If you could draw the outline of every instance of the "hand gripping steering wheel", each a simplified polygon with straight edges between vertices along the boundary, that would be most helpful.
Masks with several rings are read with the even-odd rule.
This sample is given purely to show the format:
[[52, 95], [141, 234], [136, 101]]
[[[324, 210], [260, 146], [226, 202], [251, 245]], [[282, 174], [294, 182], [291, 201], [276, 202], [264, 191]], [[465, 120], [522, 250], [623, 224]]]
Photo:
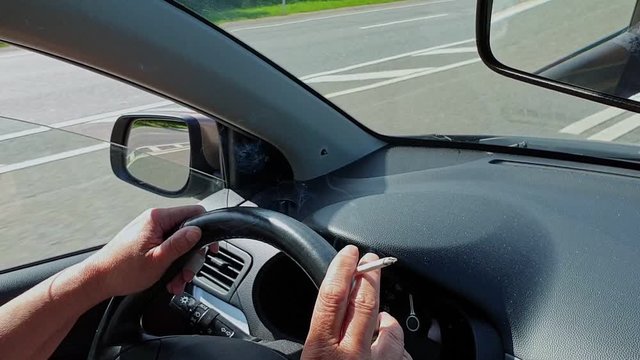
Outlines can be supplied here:
[[187, 254], [174, 263], [161, 280], [145, 291], [124, 297], [113, 298], [104, 314], [96, 333], [88, 359], [96, 360], [109, 359], [194, 359], [205, 358], [213, 360], [259, 359], [264, 360], [287, 359], [268, 342], [256, 341], [247, 341], [222, 337], [187, 335], [157, 337], [145, 333], [141, 325], [141, 317], [144, 310], [151, 300], [165, 291], [165, 285], [181, 270], [189, 257], [199, 249], [214, 242], [227, 239], [251, 239], [261, 241], [271, 245], [282, 251], [295, 261], [307, 274], [316, 286], [320, 286], [329, 265], [336, 253], [335, 249], [322, 237], [305, 225], [292, 218], [280, 213], [260, 208], [238, 207], [211, 211], [186, 221], [182, 226], [198, 226], [202, 231], [202, 237], [198, 244]]

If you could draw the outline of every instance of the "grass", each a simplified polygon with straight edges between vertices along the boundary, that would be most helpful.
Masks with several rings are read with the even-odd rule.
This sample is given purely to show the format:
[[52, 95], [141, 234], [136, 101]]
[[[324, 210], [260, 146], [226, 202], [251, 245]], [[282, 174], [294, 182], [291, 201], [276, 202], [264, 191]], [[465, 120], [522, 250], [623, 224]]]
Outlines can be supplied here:
[[[304, 1], [289, 3], [284, 6], [280, 5], [274, 5], [246, 8], [242, 8], [219, 10], [204, 10], [203, 14], [208, 20], [217, 24], [239, 20], [255, 19], [264, 17], [279, 16], [294, 14], [349, 7], [388, 3], [402, 0], [312, 0], [310, 1]], [[0, 48], [8, 46], [6, 43], [0, 42]]]
[[297, 13], [313, 12], [323, 10], [366, 5], [394, 2], [399, 0], [314, 0], [290, 3], [284, 6], [280, 5], [274, 5], [246, 8], [240, 8], [224, 10], [205, 10], [204, 15], [208, 20], [218, 24], [236, 20], [255, 19], [263, 17], [278, 16], [287, 15]]

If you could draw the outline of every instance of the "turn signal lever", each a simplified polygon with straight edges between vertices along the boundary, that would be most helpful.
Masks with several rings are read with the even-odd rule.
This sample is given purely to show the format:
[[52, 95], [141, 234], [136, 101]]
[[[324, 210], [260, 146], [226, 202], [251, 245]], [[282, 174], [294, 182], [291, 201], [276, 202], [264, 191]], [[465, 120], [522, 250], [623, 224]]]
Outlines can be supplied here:
[[182, 294], [173, 296], [170, 302], [170, 307], [180, 313], [184, 318], [188, 320], [189, 324], [198, 334], [218, 336], [254, 341], [258, 339], [247, 334], [234, 326], [230, 321], [213, 309], [199, 301], [186, 292]]

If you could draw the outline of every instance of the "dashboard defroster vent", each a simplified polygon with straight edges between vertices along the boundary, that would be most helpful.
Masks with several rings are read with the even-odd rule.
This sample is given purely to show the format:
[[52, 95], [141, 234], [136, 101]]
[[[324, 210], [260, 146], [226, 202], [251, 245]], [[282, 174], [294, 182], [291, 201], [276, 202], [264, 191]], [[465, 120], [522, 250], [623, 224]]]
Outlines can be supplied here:
[[251, 263], [251, 259], [250, 255], [236, 247], [226, 242], [220, 242], [219, 253], [208, 253], [206, 259], [205, 263], [194, 279], [194, 283], [221, 296], [226, 297], [231, 295], [250, 267]]

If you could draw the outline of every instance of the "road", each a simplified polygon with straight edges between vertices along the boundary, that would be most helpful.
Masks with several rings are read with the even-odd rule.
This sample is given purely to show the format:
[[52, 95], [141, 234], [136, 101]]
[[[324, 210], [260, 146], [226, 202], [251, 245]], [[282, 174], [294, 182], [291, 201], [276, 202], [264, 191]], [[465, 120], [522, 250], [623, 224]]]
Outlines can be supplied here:
[[[504, 78], [488, 70], [478, 57], [474, 41], [475, 0], [411, 0], [382, 5], [225, 24], [225, 29], [266, 55], [340, 106], [365, 125], [378, 132], [390, 135], [469, 134], [521, 135], [589, 139], [635, 143], [640, 141], [640, 124], [621, 126], [630, 117], [628, 113]], [[0, 211], [3, 215], [0, 225], [0, 269], [44, 257], [103, 243], [139, 212], [149, 207], [188, 203], [194, 201], [164, 199], [133, 188], [116, 179], [109, 168], [107, 148], [94, 139], [72, 134], [76, 133], [107, 140], [114, 120], [119, 114], [138, 111], [181, 108], [175, 104], [132, 87], [62, 62], [14, 48], [0, 49], [0, 121]], [[554, 2], [532, 0], [541, 9]], [[70, 131], [52, 131], [49, 127]]]

